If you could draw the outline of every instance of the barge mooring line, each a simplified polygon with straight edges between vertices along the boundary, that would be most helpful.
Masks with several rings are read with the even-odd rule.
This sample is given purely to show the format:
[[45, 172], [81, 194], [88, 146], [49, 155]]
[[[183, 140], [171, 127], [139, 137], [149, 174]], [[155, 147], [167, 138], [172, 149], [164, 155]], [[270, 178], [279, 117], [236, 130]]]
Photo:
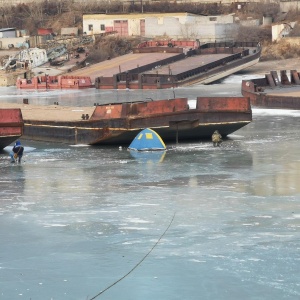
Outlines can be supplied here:
[[176, 214], [176, 212], [175, 212], [168, 226], [162, 234], [157, 241], [150, 250], [135, 266], [127, 273], [119, 279], [101, 291], [96, 295], [89, 299], [87, 300], [93, 300], [95, 299], [109, 289], [125, 278], [137, 268], [150, 254], [158, 244], [163, 237], [169, 229], [171, 225], [172, 224]]

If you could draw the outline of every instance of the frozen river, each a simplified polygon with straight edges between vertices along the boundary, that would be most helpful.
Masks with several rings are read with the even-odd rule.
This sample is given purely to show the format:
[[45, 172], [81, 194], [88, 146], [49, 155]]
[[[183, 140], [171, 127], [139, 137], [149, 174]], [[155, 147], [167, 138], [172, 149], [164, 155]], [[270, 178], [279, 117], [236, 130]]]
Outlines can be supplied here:
[[[223, 142], [221, 148], [215, 148], [208, 142], [169, 144], [166, 153], [153, 156], [149, 153], [136, 157], [126, 150], [115, 147], [75, 146], [27, 141], [21, 139], [26, 149], [22, 165], [10, 164], [5, 150], [0, 155], [0, 300], [24, 299], [29, 300], [86, 300], [94, 299], [117, 300], [178, 300], [248, 300], [300, 299], [300, 123], [300, 111], [254, 109], [252, 123], [236, 132]], [[51, 92], [45, 100], [43, 93], [29, 96], [30, 101], [51, 101], [60, 97], [59, 102], [80, 103], [80, 99], [69, 95], [62, 96]], [[207, 90], [218, 92], [215, 87], [185, 89], [191, 97], [204, 95]], [[4, 90], [11, 102], [19, 101], [25, 96], [10, 88]], [[87, 103], [101, 100], [86, 95]], [[229, 89], [239, 97], [239, 89], [233, 90], [228, 81]], [[174, 93], [170, 90], [150, 93]], [[3, 92], [0, 101], [4, 99]]]

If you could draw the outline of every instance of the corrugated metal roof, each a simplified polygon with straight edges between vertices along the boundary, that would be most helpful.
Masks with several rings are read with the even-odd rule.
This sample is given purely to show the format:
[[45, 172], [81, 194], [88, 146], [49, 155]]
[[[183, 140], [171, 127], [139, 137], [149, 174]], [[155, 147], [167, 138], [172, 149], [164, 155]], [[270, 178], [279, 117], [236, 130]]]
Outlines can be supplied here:
[[1, 30], [0, 28], [0, 32], [10, 31], [14, 31], [17, 29], [15, 28], [2, 28]]

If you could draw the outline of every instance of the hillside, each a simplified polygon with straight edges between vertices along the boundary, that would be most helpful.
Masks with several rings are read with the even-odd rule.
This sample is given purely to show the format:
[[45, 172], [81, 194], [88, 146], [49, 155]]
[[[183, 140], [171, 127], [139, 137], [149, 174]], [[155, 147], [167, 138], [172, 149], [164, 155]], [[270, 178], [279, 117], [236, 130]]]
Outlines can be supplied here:
[[[62, 27], [78, 27], [81, 34], [82, 32], [82, 14], [87, 13], [128, 13], [141, 12], [141, 3], [128, 2], [129, 4], [118, 2], [108, 4], [103, 2], [84, 2], [74, 4], [72, 0], [59, 1], [50, 0], [39, 3], [34, 2], [29, 6], [25, 4], [9, 7], [3, 7], [3, 16], [0, 20], [0, 26], [5, 27], [25, 28], [32, 35], [37, 35], [37, 28], [52, 28], [54, 32], [59, 33]], [[274, 21], [298, 21], [300, 17], [297, 12], [291, 12], [281, 15], [278, 3], [249, 3], [244, 5], [239, 9], [235, 2], [230, 5], [212, 4], [194, 3], [196, 2], [173, 3], [161, 1], [152, 3], [143, 2], [143, 12], [180, 12], [184, 11], [196, 14], [209, 15], [232, 14], [239, 20], [256, 19], [262, 20], [265, 15], [271, 16]], [[283, 40], [278, 43], [271, 43], [271, 26], [254, 26], [248, 27], [240, 26], [236, 36], [236, 41], [260, 41], [262, 45], [262, 53], [261, 60], [278, 60], [290, 58], [296, 58], [300, 56], [300, 51], [297, 46], [290, 45]], [[140, 37], [135, 38], [113, 37], [97, 37], [94, 45], [84, 45], [88, 48], [89, 54], [88, 62], [92, 63], [127, 53], [141, 41]], [[296, 32], [294, 36], [300, 36], [300, 29], [294, 31]]]

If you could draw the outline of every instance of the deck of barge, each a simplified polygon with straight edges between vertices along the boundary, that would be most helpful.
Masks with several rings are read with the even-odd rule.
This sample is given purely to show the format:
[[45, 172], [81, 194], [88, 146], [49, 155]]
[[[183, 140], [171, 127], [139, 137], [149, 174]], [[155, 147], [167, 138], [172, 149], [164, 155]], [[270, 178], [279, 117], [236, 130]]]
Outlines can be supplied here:
[[25, 122], [29, 120], [42, 121], [55, 121], [60, 122], [60, 121], [64, 122], [81, 121], [82, 119], [82, 114], [91, 116], [96, 108], [92, 106], [88, 107], [74, 107], [55, 105], [49, 105], [41, 106], [41, 105], [10, 103], [0, 103], [0, 108], [20, 108], [22, 112], [23, 119]]
[[294, 97], [300, 97], [300, 86], [290, 86], [288, 87], [287, 86], [283, 87], [274, 89], [267, 89], [267, 87], [264, 91], [264, 93], [270, 96], [277, 96]]
[[89, 76], [94, 83], [96, 77], [100, 77], [102, 76], [106, 77], [110, 77], [118, 73], [127, 71], [135, 68], [144, 66], [153, 63], [158, 62], [158, 66], [161, 60], [174, 57], [179, 53], [166, 53], [160, 52], [158, 53], [131, 53], [118, 57], [98, 63], [91, 65], [73, 72], [69, 73], [70, 75], [79, 76]]
[[280, 77], [276, 71], [272, 71], [268, 74], [265, 74], [265, 77], [260, 78], [256, 78], [242, 81], [242, 93], [244, 97], [249, 97], [252, 105], [255, 106], [271, 108], [294, 109], [300, 109], [300, 73], [295, 70], [290, 70], [290, 75], [289, 77], [286, 70], [280, 70]]
[[229, 54], [212, 54], [214, 55], [202, 54], [204, 55], [199, 55], [188, 57], [182, 60], [178, 61], [175, 62], [168, 65], [160, 66], [156, 69], [144, 72], [144, 74], [157, 74], [169, 75], [171, 70], [173, 75], [177, 75], [190, 70], [198, 66], [203, 66], [213, 62], [220, 59], [230, 56]]
[[177, 75], [183, 72], [188, 71], [198, 66], [203, 66], [223, 58], [230, 56], [230, 54], [196, 55], [162, 66], [159, 63], [164, 59], [173, 57], [179, 53], [161, 53], [131, 53], [109, 60], [104, 61], [69, 73], [70, 75], [79, 76], [90, 76], [93, 83], [96, 77], [111, 77], [115, 74], [151, 64], [157, 62], [157, 67], [149, 71], [142, 72], [146, 74], [158, 74], [169, 75], [171, 69], [172, 75]]

